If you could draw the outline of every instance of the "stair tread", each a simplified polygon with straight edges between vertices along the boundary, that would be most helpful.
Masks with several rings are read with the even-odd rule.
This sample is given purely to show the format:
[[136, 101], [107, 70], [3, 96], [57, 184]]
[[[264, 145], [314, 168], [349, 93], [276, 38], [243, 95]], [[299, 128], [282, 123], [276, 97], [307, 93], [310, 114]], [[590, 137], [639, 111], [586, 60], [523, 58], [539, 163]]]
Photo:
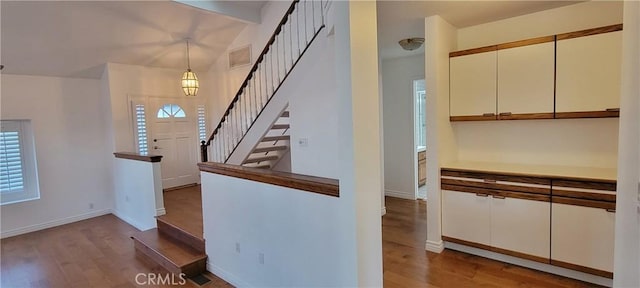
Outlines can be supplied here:
[[[176, 229], [180, 230], [186, 234], [199, 240], [205, 241], [201, 234], [196, 233], [195, 234], [195, 228], [187, 229], [183, 228], [185, 227], [181, 227], [176, 223], [175, 223], [165, 215], [161, 215], [156, 217], [156, 220], [162, 222], [175, 228]], [[194, 231], [188, 231], [190, 230], [194, 230]]]
[[278, 136], [267, 136], [262, 138], [261, 142], [267, 142], [279, 140], [289, 140], [290, 138], [290, 136], [288, 135], [282, 135]]
[[266, 156], [250, 158], [246, 159], [243, 163], [243, 164], [260, 162], [273, 160], [277, 160], [278, 158], [279, 157], [274, 155], [272, 156]]
[[290, 125], [288, 124], [276, 124], [272, 125], [271, 129], [274, 130], [289, 129], [290, 127]]
[[161, 255], [175, 266], [181, 268], [193, 263], [207, 258], [207, 255], [198, 251], [191, 247], [174, 239], [167, 235], [164, 235], [156, 228], [139, 232], [133, 235], [133, 238], [149, 248]]
[[289, 111], [284, 111], [281, 115], [280, 117], [289, 117]]
[[288, 149], [288, 146], [277, 146], [273, 145], [275, 146], [263, 147], [256, 148], [251, 152], [254, 153], [260, 153], [274, 151], [279, 151]]

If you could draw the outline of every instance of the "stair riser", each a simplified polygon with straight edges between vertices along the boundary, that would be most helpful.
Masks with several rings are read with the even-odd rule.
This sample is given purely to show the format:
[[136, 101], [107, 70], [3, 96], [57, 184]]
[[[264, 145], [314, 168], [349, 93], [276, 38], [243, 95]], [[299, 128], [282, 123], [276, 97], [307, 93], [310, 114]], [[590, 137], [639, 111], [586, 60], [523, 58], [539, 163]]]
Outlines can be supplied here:
[[198, 238], [170, 224], [166, 223], [159, 219], [157, 219], [157, 227], [160, 232], [169, 236], [181, 242], [190, 246], [199, 252], [206, 253], [205, 248], [205, 244], [204, 240]]
[[177, 267], [158, 252], [148, 247], [137, 239], [133, 238], [136, 251], [141, 253], [170, 272], [176, 274], [182, 273], [181, 268]]
[[134, 246], [137, 251], [150, 259], [154, 262], [157, 263], [171, 273], [176, 274], [184, 273], [188, 277], [192, 277], [204, 273], [206, 270], [206, 258], [205, 258], [183, 266], [184, 267], [178, 267], [167, 259], [157, 251], [148, 247], [137, 239], [133, 238], [134, 242]]

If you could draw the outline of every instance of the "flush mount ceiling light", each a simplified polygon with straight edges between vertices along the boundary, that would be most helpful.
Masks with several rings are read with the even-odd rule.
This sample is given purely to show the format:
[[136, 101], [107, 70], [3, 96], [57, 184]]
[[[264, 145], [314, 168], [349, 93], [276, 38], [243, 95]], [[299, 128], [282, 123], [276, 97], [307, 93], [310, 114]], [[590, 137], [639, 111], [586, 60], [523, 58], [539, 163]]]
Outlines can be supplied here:
[[196, 96], [198, 91], [199, 86], [199, 82], [195, 73], [191, 70], [190, 66], [189, 43], [188, 39], [186, 39], [187, 53], [187, 59], [188, 69], [183, 74], [181, 84], [182, 82], [182, 89], [186, 96]]
[[405, 50], [410, 51], [417, 49], [421, 47], [425, 40], [424, 38], [414, 37], [416, 38], [411, 38], [403, 39], [398, 42], [401, 47]]

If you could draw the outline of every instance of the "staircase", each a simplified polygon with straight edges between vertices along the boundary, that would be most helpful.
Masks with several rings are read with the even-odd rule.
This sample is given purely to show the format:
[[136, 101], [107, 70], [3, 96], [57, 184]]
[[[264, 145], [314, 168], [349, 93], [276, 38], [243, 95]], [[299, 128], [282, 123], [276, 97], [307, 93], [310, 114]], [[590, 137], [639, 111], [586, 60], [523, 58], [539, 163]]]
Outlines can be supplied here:
[[160, 265], [170, 272], [178, 275], [183, 272], [187, 278], [192, 278], [206, 272], [206, 266], [207, 256], [205, 253], [204, 239], [191, 234], [177, 226], [166, 221], [161, 217], [157, 217], [157, 228], [139, 232], [133, 235], [134, 245], [136, 250]]
[[[272, 101], [273, 97], [317, 36], [324, 27], [324, 11], [327, 1], [302, 0], [294, 0], [282, 19], [224, 114], [208, 140], [201, 143], [201, 162], [207, 162], [211, 154], [211, 161], [227, 163], [233, 155], [234, 164], [252, 167], [271, 169], [289, 153], [290, 141], [290, 128], [289, 113], [286, 102]], [[161, 216], [156, 218], [157, 228], [136, 233], [132, 237], [136, 251], [159, 264], [170, 272], [177, 274], [184, 273], [188, 278], [197, 277], [206, 271], [207, 257], [203, 238], [167, 221]], [[251, 149], [237, 149], [241, 143]], [[250, 132], [257, 137], [245, 137]], [[258, 122], [265, 125], [254, 125]]]
[[284, 110], [267, 131], [260, 139], [243, 162], [241, 166], [259, 168], [270, 169], [276, 166], [279, 161], [289, 152], [290, 144], [290, 139], [289, 130], [290, 126], [289, 121], [289, 111]]
[[[294, 0], [255, 63], [208, 140], [201, 143], [201, 158], [202, 162], [212, 161], [260, 168], [272, 169], [289, 152], [290, 142], [289, 129], [292, 124], [288, 120], [289, 112], [285, 110], [279, 114], [263, 113], [270, 105], [275, 105], [271, 101], [305, 53], [324, 27], [324, 11], [327, 1], [299, 0]], [[254, 125], [258, 123], [273, 123], [269, 128], [264, 125]], [[255, 137], [257, 132], [263, 137]], [[237, 149], [240, 145], [244, 149]], [[245, 137], [250, 133], [251, 137]]]

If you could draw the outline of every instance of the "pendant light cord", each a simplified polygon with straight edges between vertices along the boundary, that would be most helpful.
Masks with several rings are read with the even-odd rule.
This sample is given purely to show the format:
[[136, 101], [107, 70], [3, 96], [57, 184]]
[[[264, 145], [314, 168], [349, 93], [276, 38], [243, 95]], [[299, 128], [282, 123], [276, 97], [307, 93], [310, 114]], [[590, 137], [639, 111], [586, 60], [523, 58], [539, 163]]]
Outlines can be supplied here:
[[187, 46], [187, 53], [188, 67], [188, 71], [191, 71], [190, 66], [190, 57], [189, 46], [189, 42], [190, 41], [186, 40]]

